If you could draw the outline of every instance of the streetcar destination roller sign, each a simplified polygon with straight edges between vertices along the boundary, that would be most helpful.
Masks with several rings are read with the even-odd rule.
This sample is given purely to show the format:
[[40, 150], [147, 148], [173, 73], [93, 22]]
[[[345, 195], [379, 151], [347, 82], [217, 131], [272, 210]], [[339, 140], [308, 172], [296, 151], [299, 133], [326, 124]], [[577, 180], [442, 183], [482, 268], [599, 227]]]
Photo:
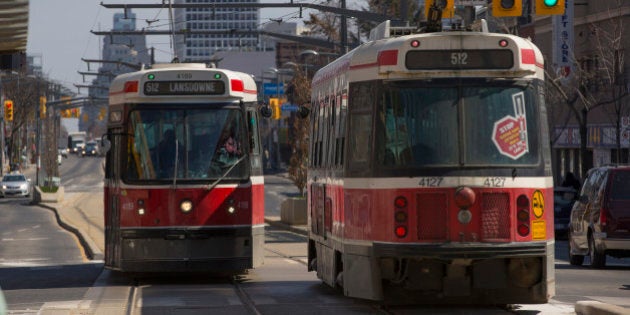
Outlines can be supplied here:
[[225, 93], [225, 85], [223, 81], [214, 80], [212, 81], [155, 81], [145, 82], [144, 87], [144, 94], [147, 95], [219, 95]]
[[511, 69], [514, 65], [514, 60], [513, 51], [506, 49], [493, 49], [491, 50], [414, 50], [407, 52], [405, 60], [405, 66], [411, 70], [450, 70], [473, 69]]

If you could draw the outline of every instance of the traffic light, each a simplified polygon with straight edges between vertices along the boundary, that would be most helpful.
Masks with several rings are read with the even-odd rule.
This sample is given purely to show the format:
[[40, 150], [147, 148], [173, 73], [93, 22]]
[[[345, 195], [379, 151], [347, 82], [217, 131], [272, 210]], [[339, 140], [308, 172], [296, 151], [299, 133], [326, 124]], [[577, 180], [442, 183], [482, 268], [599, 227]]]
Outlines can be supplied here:
[[11, 100], [5, 100], [4, 103], [4, 117], [5, 121], [13, 121], [13, 114], [14, 116], [13, 109], [13, 101]]
[[46, 118], [46, 103], [47, 101], [45, 96], [40, 96], [39, 102], [40, 104], [40, 108], [39, 110], [41, 120]]
[[492, 0], [492, 15], [497, 17], [510, 16], [522, 16], [522, 0]]
[[281, 117], [281, 111], [280, 107], [279, 100], [278, 98], [269, 98], [269, 104], [272, 110], [272, 114], [271, 118], [274, 119], [280, 119]]
[[430, 7], [434, 5], [434, 3], [437, 7], [442, 9], [442, 18], [451, 18], [454, 16], [455, 6], [454, 1], [456, 0], [425, 0], [425, 16], [428, 17]]
[[98, 120], [100, 121], [104, 120], [107, 114], [107, 109], [105, 107], [101, 107], [99, 110]]
[[536, 15], [563, 15], [565, 12], [565, 0], [536, 0], [536, 8], [535, 6]]

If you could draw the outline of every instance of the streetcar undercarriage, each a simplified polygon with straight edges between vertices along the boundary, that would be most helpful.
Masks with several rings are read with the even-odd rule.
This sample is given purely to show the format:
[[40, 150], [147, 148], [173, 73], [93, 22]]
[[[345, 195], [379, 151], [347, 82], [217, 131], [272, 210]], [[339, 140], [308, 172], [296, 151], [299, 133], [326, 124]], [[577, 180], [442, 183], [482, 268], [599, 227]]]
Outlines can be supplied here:
[[[332, 287], [342, 287], [345, 295], [353, 297], [382, 301], [389, 304], [429, 303], [436, 304], [446, 303], [473, 304], [500, 304], [545, 303], [555, 292], [555, 276], [547, 272], [553, 269], [553, 243], [544, 243], [504, 246], [429, 246], [398, 244], [375, 244], [371, 247], [351, 245], [340, 246], [344, 251], [336, 250], [321, 243], [309, 240], [309, 267], [317, 272], [319, 278]], [[491, 255], [490, 248], [496, 251]]]

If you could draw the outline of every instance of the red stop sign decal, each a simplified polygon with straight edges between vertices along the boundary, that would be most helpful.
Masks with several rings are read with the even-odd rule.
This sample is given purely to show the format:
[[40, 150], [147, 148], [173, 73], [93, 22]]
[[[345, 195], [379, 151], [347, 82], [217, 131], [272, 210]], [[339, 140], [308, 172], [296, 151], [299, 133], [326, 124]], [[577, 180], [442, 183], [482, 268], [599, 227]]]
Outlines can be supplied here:
[[527, 137], [525, 129], [525, 118], [523, 117], [515, 118], [511, 116], [506, 116], [494, 124], [492, 139], [500, 153], [513, 159], [517, 159], [528, 152], [528, 148]]

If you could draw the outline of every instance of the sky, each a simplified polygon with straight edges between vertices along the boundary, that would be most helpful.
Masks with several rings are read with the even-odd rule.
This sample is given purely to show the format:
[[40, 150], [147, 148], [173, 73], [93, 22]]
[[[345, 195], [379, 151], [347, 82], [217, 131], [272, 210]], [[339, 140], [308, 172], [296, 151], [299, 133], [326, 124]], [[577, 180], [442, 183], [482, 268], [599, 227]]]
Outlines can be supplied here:
[[[101, 2], [111, 4], [134, 3], [160, 4], [161, 0], [30, 0], [27, 54], [35, 57], [35, 62], [43, 65], [43, 73], [50, 79], [69, 87], [73, 92], [78, 92], [73, 84], [89, 84], [94, 77], [86, 76], [87, 82], [83, 82], [83, 78], [77, 71], [88, 71], [87, 64], [80, 59], [101, 59], [102, 36], [93, 35], [90, 31], [106, 31], [111, 30], [113, 19], [113, 14], [122, 11], [118, 9], [108, 9], [100, 5]], [[156, 48], [156, 61], [169, 62], [172, 58], [169, 38], [165, 36], [147, 36], [147, 46]], [[271, 19], [283, 18], [284, 21], [299, 22], [297, 7], [285, 9], [261, 9], [260, 14], [261, 23], [267, 22]], [[138, 20], [135, 27], [139, 28], [147, 25], [146, 20], [160, 19], [159, 23], [168, 25], [168, 11], [156, 9], [137, 9], [133, 10]], [[289, 3], [289, 0], [259, 0], [263, 3]], [[90, 71], [95, 71], [99, 65], [90, 63]], [[304, 10], [303, 18], [308, 17], [308, 10]], [[81, 94], [87, 94], [87, 89], [80, 89]], [[320, 3], [316, 0], [308, 0], [308, 2]]]

